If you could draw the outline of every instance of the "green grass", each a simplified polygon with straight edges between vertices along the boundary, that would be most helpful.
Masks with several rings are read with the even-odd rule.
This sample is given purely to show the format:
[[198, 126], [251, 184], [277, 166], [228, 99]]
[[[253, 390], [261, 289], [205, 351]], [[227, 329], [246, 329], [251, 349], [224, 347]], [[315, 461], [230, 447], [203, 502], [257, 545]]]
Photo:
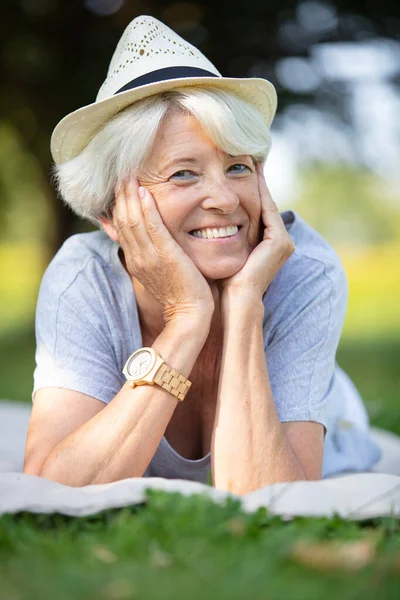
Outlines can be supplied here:
[[[243, 514], [237, 501], [230, 501], [220, 506], [202, 497], [186, 497], [160, 492], [150, 492], [147, 506], [108, 511], [90, 518], [70, 518], [57, 515], [34, 515], [25, 513], [12, 517], [8, 515], [0, 518], [0, 578], [2, 585], [0, 597], [9, 600], [63, 600], [143, 598], [172, 599], [228, 599], [257, 598], [315, 600], [370, 598], [392, 599], [399, 598], [400, 586], [395, 557], [399, 558], [400, 545], [399, 522], [388, 518], [360, 525], [338, 519], [310, 519], [298, 518], [286, 523], [279, 518], [268, 516], [264, 508], [250, 515]], [[299, 541], [331, 540], [333, 546], [336, 539], [373, 541], [378, 551], [377, 557], [369, 565], [354, 571], [324, 569], [320, 571], [303, 565], [293, 551]]]
[[[243, 514], [238, 502], [230, 501], [220, 506], [205, 498], [149, 492], [148, 503], [143, 506], [107, 511], [92, 517], [82, 518], [24, 513], [0, 517], [0, 600], [116, 600], [150, 598], [178, 600], [263, 598], [275, 600], [317, 600], [396, 599], [400, 597], [400, 521], [388, 517], [364, 522], [348, 522], [337, 517], [329, 519], [298, 518], [288, 522], [270, 515], [263, 509], [251, 515]], [[373, 423], [400, 434], [400, 413], [398, 409], [400, 342], [375, 340], [369, 343], [345, 341], [340, 345], [338, 362], [351, 376], [364, 397]], [[2, 337], [0, 349], [0, 398], [30, 401], [34, 363], [34, 336], [31, 330]], [[335, 543], [349, 543], [353, 540], [362, 540], [373, 549], [373, 559], [362, 568], [349, 569], [351, 559], [341, 559]], [[296, 550], [298, 542], [309, 543], [323, 539], [329, 546], [328, 559], [318, 567], [323, 551], [319, 546], [313, 549], [311, 560]]]
[[33, 387], [33, 373], [35, 365], [35, 337], [33, 329], [12, 331], [0, 337], [0, 398], [9, 400], [30, 401]]
[[400, 394], [400, 338], [395, 339], [376, 339], [357, 341], [343, 340], [340, 345], [337, 357], [339, 364], [350, 376], [360, 392], [369, 413], [371, 424], [394, 432], [400, 435], [400, 412], [399, 408]]

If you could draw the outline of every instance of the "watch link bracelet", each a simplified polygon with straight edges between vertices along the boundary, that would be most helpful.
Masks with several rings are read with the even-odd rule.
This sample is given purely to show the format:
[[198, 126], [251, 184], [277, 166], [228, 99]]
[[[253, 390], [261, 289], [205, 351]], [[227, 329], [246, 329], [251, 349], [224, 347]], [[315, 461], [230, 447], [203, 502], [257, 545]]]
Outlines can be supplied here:
[[166, 390], [181, 401], [183, 401], [191, 385], [190, 381], [166, 364], [163, 358], [153, 348], [147, 347], [143, 347], [133, 353], [128, 359], [122, 371], [128, 381], [128, 385], [132, 388], [142, 385], [157, 385]]

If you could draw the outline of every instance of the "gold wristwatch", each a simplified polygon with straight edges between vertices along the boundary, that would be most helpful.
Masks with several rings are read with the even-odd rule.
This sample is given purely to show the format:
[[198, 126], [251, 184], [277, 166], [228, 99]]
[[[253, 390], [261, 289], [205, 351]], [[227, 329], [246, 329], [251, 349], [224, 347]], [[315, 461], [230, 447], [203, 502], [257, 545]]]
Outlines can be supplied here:
[[191, 385], [190, 381], [167, 365], [164, 360], [153, 348], [147, 347], [143, 347], [133, 353], [128, 359], [122, 371], [126, 378], [129, 386], [133, 388], [142, 385], [152, 385], [156, 384], [169, 392], [175, 397], [183, 401]]

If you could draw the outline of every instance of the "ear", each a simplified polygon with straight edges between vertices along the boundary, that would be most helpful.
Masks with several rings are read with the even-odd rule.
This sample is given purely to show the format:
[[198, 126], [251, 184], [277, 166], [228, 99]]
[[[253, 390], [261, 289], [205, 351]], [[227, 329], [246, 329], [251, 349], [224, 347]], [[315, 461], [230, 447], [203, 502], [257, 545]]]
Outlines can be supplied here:
[[119, 242], [118, 234], [112, 221], [103, 217], [99, 217], [99, 221], [100, 221], [103, 228], [107, 235], [115, 242]]

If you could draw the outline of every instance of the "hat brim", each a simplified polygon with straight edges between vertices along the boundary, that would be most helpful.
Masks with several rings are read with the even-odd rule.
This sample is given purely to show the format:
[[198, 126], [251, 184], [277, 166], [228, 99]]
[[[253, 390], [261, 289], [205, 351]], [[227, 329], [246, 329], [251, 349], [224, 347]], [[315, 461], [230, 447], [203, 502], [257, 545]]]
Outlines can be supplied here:
[[69, 114], [59, 122], [52, 133], [51, 142], [51, 152], [55, 163], [60, 165], [76, 157], [85, 147], [101, 127], [119, 112], [137, 101], [150, 96], [177, 88], [193, 86], [214, 88], [227, 90], [250, 102], [261, 112], [269, 128], [274, 117], [277, 106], [277, 96], [274, 86], [266, 79], [252, 78], [198, 77], [196, 78], [187, 78], [171, 79], [153, 83], [119, 93], [103, 100], [83, 107]]

